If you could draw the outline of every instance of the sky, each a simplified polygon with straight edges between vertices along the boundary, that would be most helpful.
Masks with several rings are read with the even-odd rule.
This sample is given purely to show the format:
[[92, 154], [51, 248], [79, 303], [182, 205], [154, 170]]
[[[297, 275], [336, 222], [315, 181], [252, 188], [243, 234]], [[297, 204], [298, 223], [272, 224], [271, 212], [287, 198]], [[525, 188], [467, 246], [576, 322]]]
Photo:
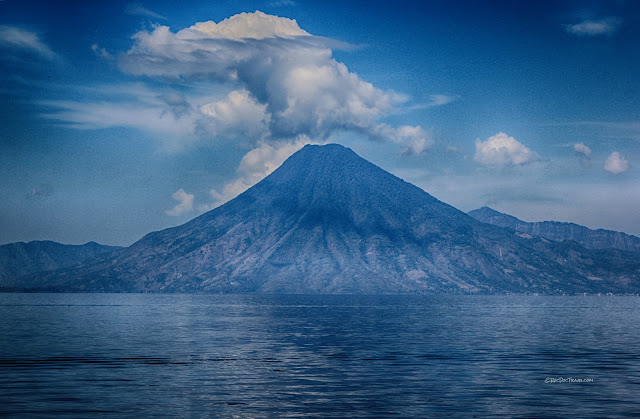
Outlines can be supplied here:
[[640, 3], [635, 1], [316, 1], [294, 0], [238, 1], [58, 1], [0, 0], [0, 243], [46, 239], [75, 245], [91, 241], [112, 245], [129, 245], [150, 232], [180, 224], [224, 203], [265, 177], [305, 144], [341, 143], [370, 161], [465, 212], [485, 205], [528, 221], [557, 220], [640, 235]]

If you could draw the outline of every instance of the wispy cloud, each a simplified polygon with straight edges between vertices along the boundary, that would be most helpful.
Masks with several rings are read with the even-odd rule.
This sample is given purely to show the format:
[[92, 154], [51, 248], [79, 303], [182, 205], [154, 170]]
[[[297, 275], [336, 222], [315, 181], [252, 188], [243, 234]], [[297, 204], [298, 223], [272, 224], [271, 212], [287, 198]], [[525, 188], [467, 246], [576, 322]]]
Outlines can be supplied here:
[[98, 44], [93, 44], [92, 46], [91, 44], [91, 49], [97, 57], [98, 57], [102, 58], [106, 60], [111, 60], [114, 58], [112, 54], [108, 52], [105, 48], [101, 48]]
[[154, 102], [150, 103], [145, 102], [145, 98], [115, 102], [108, 101], [96, 102], [62, 101], [61, 100], [41, 101], [40, 104], [54, 109], [50, 112], [43, 113], [44, 117], [62, 122], [66, 127], [83, 130], [90, 129], [100, 129], [116, 127], [122, 127], [138, 129], [155, 134], [162, 142], [168, 152], [180, 151], [187, 145], [196, 141], [195, 133], [197, 121], [191, 114], [185, 117], [177, 116], [167, 104], [162, 102], [161, 98], [156, 98]]
[[622, 19], [618, 17], [608, 17], [597, 20], [587, 20], [574, 24], [567, 24], [563, 25], [567, 33], [578, 36], [585, 37], [591, 37], [607, 35], [611, 35], [618, 31], [622, 24]]
[[451, 103], [459, 99], [460, 97], [456, 95], [435, 94], [429, 96], [429, 101], [425, 103], [421, 103], [413, 105], [408, 108], [414, 110], [420, 109], [424, 109], [434, 107], [443, 106]]
[[142, 16], [149, 17], [157, 19], [166, 20], [167, 18], [166, 16], [162, 15], [151, 10], [145, 7], [141, 3], [136, 2], [130, 3], [126, 5], [125, 9], [125, 13], [131, 15]]
[[640, 122], [630, 121], [620, 122], [598, 121], [572, 121], [574, 122], [551, 123], [543, 124], [543, 126], [565, 126], [586, 127], [590, 127], [601, 130], [603, 135], [610, 138], [625, 138], [635, 140], [640, 140]]
[[297, 4], [296, 1], [292, 0], [274, 0], [276, 1], [272, 1], [269, 5], [273, 7], [277, 7], [294, 6]]
[[0, 47], [23, 51], [29, 53], [34, 53], [44, 58], [51, 60], [55, 59], [57, 56], [46, 44], [42, 42], [37, 34], [18, 27], [5, 25], [0, 25]]

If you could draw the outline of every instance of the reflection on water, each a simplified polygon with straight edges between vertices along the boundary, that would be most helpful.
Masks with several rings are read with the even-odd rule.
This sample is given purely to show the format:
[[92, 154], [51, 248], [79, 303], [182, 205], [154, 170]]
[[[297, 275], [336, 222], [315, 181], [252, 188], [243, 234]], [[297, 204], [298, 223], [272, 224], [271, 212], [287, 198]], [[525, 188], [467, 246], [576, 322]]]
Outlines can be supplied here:
[[[232, 416], [247, 417], [282, 416], [431, 416], [436, 415], [477, 416], [640, 416], [640, 310], [637, 297], [589, 297], [471, 296], [443, 297], [394, 296], [357, 297], [343, 296], [129, 295], [115, 294], [0, 294], [0, 415], [62, 415], [84, 417], [88, 415]], [[587, 383], [568, 382], [568, 378], [593, 380]], [[562, 382], [544, 383], [547, 378], [563, 378]]]

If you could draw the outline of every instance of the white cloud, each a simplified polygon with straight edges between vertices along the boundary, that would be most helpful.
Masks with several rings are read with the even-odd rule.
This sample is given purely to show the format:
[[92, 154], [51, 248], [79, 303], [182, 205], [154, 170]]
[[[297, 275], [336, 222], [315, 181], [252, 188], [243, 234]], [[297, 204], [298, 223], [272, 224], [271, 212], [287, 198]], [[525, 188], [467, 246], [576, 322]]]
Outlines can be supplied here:
[[150, 17], [156, 19], [167, 20], [166, 16], [164, 16], [144, 7], [138, 2], [133, 2], [135, 3], [130, 3], [126, 5], [125, 10], [125, 14]]
[[0, 25], [0, 47], [4, 46], [8, 48], [17, 49], [37, 54], [47, 59], [55, 59], [57, 56], [49, 47], [42, 42], [37, 34], [14, 26]]
[[[302, 29], [295, 20], [270, 15], [258, 11], [233, 16], [218, 23], [211, 21], [197, 23], [174, 33], [168, 26], [157, 26], [152, 30], [135, 33], [131, 49], [117, 56], [120, 70], [131, 75], [148, 77], [166, 84], [173, 84], [184, 94], [176, 101], [159, 93], [143, 100], [82, 103], [58, 102], [60, 109], [47, 115], [70, 123], [77, 128], [97, 128], [113, 126], [134, 127], [150, 131], [178, 150], [181, 135], [188, 146], [198, 139], [218, 139], [237, 140], [248, 145], [293, 143], [303, 136], [321, 143], [339, 132], [349, 131], [365, 135], [372, 139], [396, 142], [409, 154], [422, 154], [434, 141], [421, 126], [391, 126], [378, 121], [409, 98], [391, 91], [384, 91], [361, 79], [343, 64], [334, 59], [330, 45], [336, 45], [329, 39], [314, 36]], [[443, 95], [434, 95], [434, 104], [444, 104], [450, 99]], [[211, 91], [209, 99], [203, 102], [202, 91]], [[96, 44], [93, 51], [103, 56], [103, 50]]]
[[222, 190], [211, 189], [210, 193], [214, 200], [214, 202], [208, 205], [200, 205], [199, 211], [207, 211], [225, 203], [232, 199], [260, 181], [277, 169], [284, 161], [307, 144], [319, 144], [311, 140], [307, 137], [303, 136], [292, 142], [284, 142], [273, 144], [262, 143], [257, 147], [247, 153], [243, 157], [237, 170], [239, 177], [223, 186]]
[[200, 111], [209, 118], [203, 120], [209, 127], [208, 131], [226, 137], [240, 137], [244, 136], [253, 139], [259, 139], [263, 138], [267, 135], [270, 116], [266, 111], [267, 106], [259, 103], [252, 97], [248, 91], [243, 89], [230, 92], [224, 99], [201, 106]]
[[167, 215], [172, 216], [179, 216], [192, 211], [193, 210], [194, 196], [195, 195], [186, 193], [182, 188], [178, 189], [171, 197], [179, 203], [176, 206], [169, 210], [165, 211]]
[[622, 155], [618, 152], [612, 152], [606, 160], [604, 165], [604, 169], [609, 172], [615, 174], [620, 174], [629, 170], [631, 166], [628, 160]]
[[[129, 74], [180, 80], [204, 80], [234, 87], [234, 93], [221, 101], [200, 108], [201, 112], [210, 119], [210, 133], [239, 136], [240, 132], [227, 129], [226, 120], [244, 121], [244, 136], [249, 132], [257, 135], [252, 139], [256, 145], [260, 141], [273, 142], [290, 141], [302, 135], [321, 141], [339, 131], [349, 130], [390, 140], [395, 138], [383, 136], [384, 131], [406, 137], [407, 131], [379, 130], [377, 119], [391, 112], [396, 105], [406, 101], [406, 97], [390, 91], [383, 91], [362, 80], [345, 66], [334, 59], [325, 39], [313, 36], [299, 27], [295, 20], [255, 12], [236, 15], [217, 23], [211, 21], [199, 23], [174, 33], [167, 26], [158, 26], [152, 32], [142, 31], [133, 36], [134, 44], [130, 50], [120, 56], [120, 68]], [[426, 149], [419, 139], [414, 139], [410, 148], [414, 150]], [[223, 113], [225, 105], [238, 110]]]
[[403, 153], [414, 155], [418, 155], [423, 153], [432, 146], [434, 142], [430, 134], [426, 132], [419, 126], [402, 126], [395, 129], [395, 133], [392, 137], [393, 140], [404, 145]]
[[592, 152], [590, 148], [584, 144], [582, 143], [577, 143], [573, 145], [574, 152], [576, 155], [588, 160], [591, 156]]
[[396, 128], [385, 124], [379, 124], [375, 126], [364, 130], [368, 136], [374, 139], [390, 140], [403, 146], [402, 153], [409, 155], [418, 155], [422, 154], [430, 148], [434, 143], [431, 134], [427, 132], [420, 126], [401, 126]]
[[610, 35], [616, 32], [620, 27], [622, 23], [622, 19], [618, 17], [609, 17], [598, 20], [586, 20], [576, 24], [569, 24], [563, 26], [568, 33], [575, 35], [580, 36], [590, 37], [604, 35]]
[[[189, 30], [200, 32], [207, 38], [231, 39], [238, 40], [250, 38], [255, 39], [261, 39], [277, 37], [286, 37], [305, 36], [309, 35], [306, 31], [302, 30], [294, 19], [290, 19], [266, 14], [259, 11], [252, 13], [240, 13], [224, 20], [218, 23], [212, 21], [200, 22], [192, 26]], [[188, 37], [188, 32], [180, 31], [186, 34]]]
[[477, 162], [486, 165], [493, 165], [497, 166], [510, 165], [520, 165], [538, 160], [539, 156], [514, 138], [502, 132], [499, 133], [489, 138], [484, 142], [478, 139], [475, 143], [476, 147], [476, 152], [474, 158]]

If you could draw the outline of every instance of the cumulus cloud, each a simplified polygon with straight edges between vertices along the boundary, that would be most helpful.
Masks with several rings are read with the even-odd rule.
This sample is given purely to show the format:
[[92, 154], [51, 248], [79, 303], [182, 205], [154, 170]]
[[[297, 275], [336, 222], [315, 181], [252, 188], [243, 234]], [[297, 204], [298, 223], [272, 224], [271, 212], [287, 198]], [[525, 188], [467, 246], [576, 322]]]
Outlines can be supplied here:
[[133, 2], [135, 3], [130, 3], [126, 5], [125, 10], [125, 14], [141, 16], [164, 20], [168, 19], [166, 17], [151, 10], [143, 6], [137, 2]]
[[208, 126], [208, 131], [227, 138], [242, 137], [242, 136], [257, 140], [262, 139], [268, 135], [268, 125], [270, 121], [270, 114], [266, 111], [267, 106], [259, 103], [253, 98], [247, 90], [243, 89], [230, 92], [226, 97], [221, 100], [203, 105], [200, 109], [201, 113], [207, 116], [202, 122]]
[[29, 53], [34, 53], [46, 59], [55, 59], [57, 56], [47, 45], [42, 42], [37, 34], [14, 26], [0, 25], [0, 47], [8, 48], [18, 50], [25, 51]]
[[515, 139], [500, 131], [499, 133], [489, 138], [484, 142], [478, 139], [475, 143], [476, 147], [476, 152], [473, 159], [484, 165], [504, 166], [507, 165], [522, 165], [539, 159], [538, 155], [527, 147]]
[[217, 23], [213, 21], [200, 22], [195, 24], [186, 32], [180, 31], [188, 37], [191, 29], [202, 34], [207, 38], [232, 39], [238, 40], [251, 38], [256, 39], [260, 39], [278, 37], [286, 37], [305, 36], [310, 34], [301, 29], [295, 20], [266, 14], [259, 11], [252, 13], [240, 13]]
[[574, 152], [576, 155], [588, 160], [591, 156], [592, 152], [590, 148], [584, 144], [582, 143], [577, 143], [573, 145]]
[[169, 210], [165, 211], [167, 215], [172, 216], [179, 216], [192, 211], [193, 210], [194, 196], [195, 195], [186, 193], [182, 188], [178, 189], [171, 197], [179, 203], [176, 206]]
[[[433, 143], [431, 136], [420, 126], [392, 126], [379, 121], [409, 99], [392, 91], [384, 91], [361, 79], [343, 64], [334, 59], [331, 47], [337, 45], [334, 41], [311, 35], [294, 20], [257, 12], [236, 15], [217, 23], [212, 21], [200, 22], [176, 32], [165, 26], [157, 26], [149, 31], [141, 31], [132, 36], [133, 44], [129, 50], [117, 56], [119, 68], [127, 74], [149, 78], [181, 91], [181, 96], [168, 96], [164, 92], [124, 101], [115, 99], [98, 102], [93, 99], [83, 102], [60, 101], [47, 103], [59, 108], [45, 115], [68, 123], [75, 128], [133, 127], [149, 131], [176, 150], [194, 143], [199, 139], [216, 139], [237, 140], [252, 147], [264, 143], [271, 144], [292, 143], [302, 136], [321, 142], [340, 132], [349, 131], [377, 140], [397, 142], [406, 154], [423, 154]], [[445, 95], [436, 95], [432, 97], [433, 107], [453, 100]], [[95, 44], [92, 48], [97, 55], [107, 58], [111, 55]]]
[[622, 23], [622, 19], [618, 17], [608, 17], [600, 20], [587, 20], [574, 24], [568, 24], [564, 25], [565, 30], [570, 34], [585, 37], [591, 37], [605, 35], [610, 35], [618, 31]]
[[392, 141], [407, 140], [403, 147], [417, 153], [426, 150], [429, 140], [424, 137], [422, 127], [404, 127], [382, 130], [378, 119], [391, 112], [396, 105], [405, 102], [408, 98], [390, 91], [383, 91], [362, 80], [342, 63], [335, 61], [326, 39], [314, 36], [299, 27], [295, 20], [269, 15], [257, 11], [253, 13], [241, 13], [217, 23], [212, 21], [202, 22], [174, 33], [166, 26], [159, 26], [150, 31], [141, 31], [133, 36], [134, 45], [119, 57], [120, 69], [132, 75], [145, 76], [177, 81], [203, 81], [234, 87], [227, 97], [198, 108], [201, 120], [198, 126], [210, 135], [233, 137], [241, 136], [255, 143], [290, 141], [302, 135], [322, 142], [337, 131], [353, 131]]
[[618, 152], [612, 152], [606, 160], [604, 165], [604, 169], [609, 172], [617, 175], [625, 172], [629, 170], [631, 166], [628, 160], [622, 155]]
[[576, 143], [573, 147], [574, 152], [575, 156], [579, 158], [580, 162], [583, 167], [589, 167], [591, 163], [591, 156], [592, 152], [589, 147], [582, 143]]
[[221, 190], [212, 189], [210, 193], [213, 199], [213, 203], [206, 205], [200, 205], [199, 211], [206, 211], [214, 208], [232, 199], [260, 181], [276, 169], [289, 157], [307, 144], [318, 144], [318, 142], [310, 140], [308, 137], [302, 136], [292, 142], [283, 142], [274, 144], [262, 143], [244, 155], [237, 170], [238, 178], [226, 184]]

